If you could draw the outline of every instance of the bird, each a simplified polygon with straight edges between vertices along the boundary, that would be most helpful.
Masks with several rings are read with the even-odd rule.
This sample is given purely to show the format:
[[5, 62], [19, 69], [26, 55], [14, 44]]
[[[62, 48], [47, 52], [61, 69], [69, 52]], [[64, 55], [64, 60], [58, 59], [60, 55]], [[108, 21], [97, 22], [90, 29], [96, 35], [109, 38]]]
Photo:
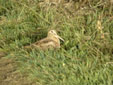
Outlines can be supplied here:
[[60, 44], [60, 40], [64, 41], [65, 40], [58, 35], [57, 36], [57, 32], [54, 30], [50, 30], [47, 35], [47, 37], [36, 42], [28, 46], [25, 46], [25, 48], [37, 48], [43, 50], [52, 49], [56, 49], [61, 47]]

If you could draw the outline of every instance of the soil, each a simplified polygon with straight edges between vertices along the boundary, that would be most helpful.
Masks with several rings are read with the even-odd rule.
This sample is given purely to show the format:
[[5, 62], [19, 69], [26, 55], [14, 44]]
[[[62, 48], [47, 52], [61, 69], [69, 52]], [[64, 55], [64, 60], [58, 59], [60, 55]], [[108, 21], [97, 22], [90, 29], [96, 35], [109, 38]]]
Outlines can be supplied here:
[[21, 74], [22, 73], [17, 70], [17, 65], [14, 59], [9, 58], [1, 56], [0, 57], [0, 85], [37, 85], [35, 84], [34, 83], [29, 81], [25, 75]]

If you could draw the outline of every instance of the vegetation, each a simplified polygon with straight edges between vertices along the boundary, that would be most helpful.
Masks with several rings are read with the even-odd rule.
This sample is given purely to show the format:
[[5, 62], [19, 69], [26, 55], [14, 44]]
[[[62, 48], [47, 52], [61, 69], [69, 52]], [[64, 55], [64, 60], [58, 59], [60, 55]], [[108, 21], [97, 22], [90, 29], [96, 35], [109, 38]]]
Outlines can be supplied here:
[[[56, 2], [47, 2], [47, 0], [43, 1], [33, 0], [0, 0], [0, 51], [6, 53], [8, 58], [12, 57], [15, 58], [18, 65], [18, 70], [24, 74], [22, 75], [27, 74], [30, 80], [37, 82], [37, 85], [79, 85], [113, 85], [113, 4], [109, 0], [102, 1], [104, 0], [82, 0], [66, 2], [65, 0], [60, 3]], [[55, 29], [58, 33], [66, 42], [61, 42], [61, 49], [53, 51], [51, 50], [45, 51], [45, 52], [34, 49], [27, 51], [22, 47], [41, 39], [45, 37], [49, 29]]]

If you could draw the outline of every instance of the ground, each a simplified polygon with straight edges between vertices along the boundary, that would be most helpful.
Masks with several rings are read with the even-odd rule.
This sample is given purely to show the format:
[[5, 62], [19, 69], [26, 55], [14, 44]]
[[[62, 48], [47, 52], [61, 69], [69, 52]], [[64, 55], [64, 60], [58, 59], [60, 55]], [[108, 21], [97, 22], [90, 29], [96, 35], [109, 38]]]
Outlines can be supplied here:
[[16, 64], [14, 59], [10, 58], [2, 57], [0, 59], [0, 85], [35, 85], [33, 83], [28, 80], [26, 76], [21, 74], [17, 69], [17, 64]]
[[[38, 85], [96, 85], [113, 85], [113, 4], [111, 0], [58, 0], [43, 0], [0, 0], [0, 57], [0, 84], [5, 85], [22, 85], [26, 84], [27, 85], [31, 84]], [[66, 41], [64, 42], [61, 41], [61, 48], [57, 50], [52, 50], [44, 51], [35, 49], [27, 50], [24, 49], [24, 46], [29, 45], [47, 36], [47, 32], [52, 29], [56, 30], [58, 35], [62, 37]]]

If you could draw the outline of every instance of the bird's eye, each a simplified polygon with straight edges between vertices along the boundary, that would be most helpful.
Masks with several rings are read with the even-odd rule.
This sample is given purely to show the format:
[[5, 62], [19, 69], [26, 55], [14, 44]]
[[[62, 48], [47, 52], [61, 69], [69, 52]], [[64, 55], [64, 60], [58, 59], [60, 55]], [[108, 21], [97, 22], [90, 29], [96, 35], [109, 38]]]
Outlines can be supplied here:
[[53, 29], [51, 32], [54, 33]]
[[56, 34], [56, 32], [52, 30], [51, 33]]

